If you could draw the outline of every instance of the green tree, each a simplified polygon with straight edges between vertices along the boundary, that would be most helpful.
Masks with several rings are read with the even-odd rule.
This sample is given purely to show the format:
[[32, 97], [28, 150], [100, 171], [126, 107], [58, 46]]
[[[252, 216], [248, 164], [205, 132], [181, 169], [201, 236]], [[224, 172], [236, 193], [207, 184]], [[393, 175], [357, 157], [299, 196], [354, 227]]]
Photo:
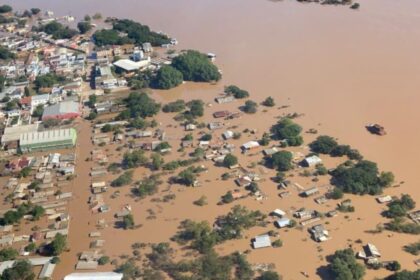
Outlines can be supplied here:
[[237, 157], [231, 154], [227, 154], [223, 160], [223, 166], [227, 167], [228, 168], [229, 168], [238, 164], [238, 160]]
[[33, 220], [39, 220], [41, 216], [42, 217], [45, 213], [45, 209], [41, 206], [39, 205], [35, 205], [32, 210], [31, 213], [32, 217], [33, 215]]
[[331, 198], [337, 200], [343, 198], [344, 194], [342, 190], [339, 188], [337, 188], [335, 187], [330, 194], [329, 194]]
[[336, 148], [338, 144], [335, 139], [329, 136], [322, 135], [324, 136], [318, 136], [316, 140], [309, 144], [310, 147], [313, 152], [317, 153], [326, 154], [330, 154], [332, 150]]
[[155, 115], [159, 112], [160, 108], [160, 104], [156, 102], [145, 93], [132, 92], [134, 93], [130, 93], [129, 97], [125, 101], [126, 106], [127, 104], [129, 115], [132, 118], [142, 117], [141, 118], [151, 117]]
[[119, 187], [130, 184], [132, 181], [133, 172], [131, 171], [127, 171], [125, 172], [117, 178], [111, 182], [111, 186], [115, 187]]
[[41, 104], [37, 106], [34, 110], [32, 114], [32, 115], [34, 118], [38, 118], [42, 117], [44, 110], [44, 106]]
[[158, 189], [158, 185], [162, 182], [160, 181], [159, 181], [157, 176], [151, 176], [146, 178], [145, 178], [141, 181], [138, 184], [133, 190], [133, 194], [141, 198], [143, 198], [149, 195], [152, 195], [156, 193]]
[[352, 249], [346, 249], [344, 250], [339, 250], [334, 253], [329, 260], [328, 259], [329, 263], [328, 267], [334, 278], [338, 280], [361, 280], [365, 274], [365, 270], [364, 266], [358, 263], [355, 257], [354, 253]]
[[233, 95], [236, 99], [241, 99], [249, 97], [249, 95], [248, 91], [241, 89], [238, 87], [234, 85], [230, 85], [226, 87], [225, 88], [225, 93], [229, 95]]
[[37, 76], [34, 82], [35, 85], [38, 90], [41, 88], [50, 88], [52, 87], [59, 82], [58, 78], [55, 74], [47, 73], [49, 74], [41, 75]]
[[221, 199], [222, 203], [226, 204], [230, 203], [234, 201], [234, 198], [231, 191], [228, 191], [226, 194], [221, 197]]
[[123, 157], [123, 161], [122, 163], [125, 168], [134, 168], [142, 166], [146, 164], [148, 160], [146, 156], [145, 155], [143, 150], [135, 150], [131, 152], [126, 152]]
[[17, 250], [11, 247], [7, 247], [9, 248], [2, 248], [0, 251], [0, 262], [2, 262], [10, 260], [14, 260], [19, 254]]
[[175, 87], [179, 85], [183, 82], [183, 77], [182, 73], [173, 67], [169, 66], [162, 66], [158, 71], [155, 80], [153, 84], [156, 88], [161, 89], [170, 89]]
[[92, 26], [90, 22], [88, 21], [82, 21], [77, 24], [77, 28], [78, 28], [81, 34], [84, 34], [88, 32], [92, 29]]
[[166, 113], [173, 112], [180, 112], [186, 109], [185, 101], [180, 99], [173, 102], [171, 102], [163, 106], [162, 111]]
[[283, 118], [285, 119], [280, 120], [276, 125], [272, 126], [271, 131], [273, 133], [274, 137], [280, 140], [285, 140], [289, 146], [298, 146], [302, 144], [303, 140], [300, 134], [302, 130], [301, 125], [300, 127], [297, 123], [296, 125], [292, 120], [288, 118]]
[[15, 53], [12, 52], [8, 49], [6, 47], [0, 46], [0, 59], [3, 60], [7, 60], [16, 58], [16, 57]]
[[4, 5], [0, 6], [0, 14], [8, 13], [12, 12], [13, 8], [11, 6], [7, 5]]
[[388, 204], [388, 210], [384, 213], [386, 217], [390, 218], [403, 217], [406, 215], [409, 210], [413, 210], [415, 208], [416, 204], [415, 202], [410, 195], [406, 194], [403, 194], [400, 199], [395, 199], [389, 203]]
[[183, 79], [187, 81], [204, 82], [217, 81], [221, 79], [221, 75], [218, 70], [218, 69], [207, 57], [207, 56], [196, 51], [189, 50], [174, 58], [171, 65], [183, 74]]
[[162, 156], [158, 153], [153, 153], [151, 157], [152, 160], [151, 165], [153, 170], [159, 170], [162, 166], [164, 164], [164, 160]]
[[275, 106], [275, 102], [273, 98], [270, 96], [266, 98], [262, 103], [262, 105], [266, 106], [267, 107], [273, 107]]
[[332, 171], [332, 181], [335, 186], [341, 189], [346, 193], [361, 194], [369, 194], [373, 195], [381, 193], [383, 187], [379, 178], [377, 164], [373, 162], [363, 160], [354, 165], [348, 166], [344, 164], [339, 165], [336, 169]]
[[192, 186], [195, 182], [197, 177], [195, 173], [189, 168], [182, 171], [178, 174], [178, 178], [180, 183], [185, 185], [188, 186]]
[[192, 116], [192, 118], [201, 117], [204, 115], [204, 102], [200, 100], [192, 100], [186, 104], [189, 109], [189, 110], [188, 114]]
[[293, 156], [291, 152], [287, 151], [280, 151], [275, 153], [269, 158], [267, 160], [268, 165], [278, 170], [279, 171], [286, 171], [290, 170], [293, 166], [292, 167], [292, 162]]
[[14, 263], [12, 267], [5, 269], [2, 274], [1, 277], [2, 280], [31, 280], [35, 279], [35, 275], [32, 270], [32, 266], [28, 261], [24, 260], [19, 260]]
[[140, 269], [137, 267], [133, 261], [130, 260], [117, 267], [116, 272], [124, 274], [123, 275], [123, 280], [133, 280], [138, 279], [141, 275]]
[[279, 280], [281, 279], [277, 272], [271, 271], [266, 271], [262, 273], [257, 279], [258, 280]]
[[256, 102], [249, 100], [248, 99], [245, 103], [244, 107], [243, 105], [243, 110], [244, 112], [249, 114], [253, 114], [257, 112], [257, 108], [258, 106]]
[[43, 26], [41, 26], [41, 30], [50, 35], [55, 39], [70, 39], [79, 33], [77, 31], [66, 26], [56, 21], [52, 21]]
[[30, 10], [33, 15], [38, 15], [39, 14], [41, 10], [38, 8], [31, 8]]
[[126, 229], [131, 229], [133, 228], [135, 224], [134, 222], [134, 218], [132, 214], [129, 214], [123, 217], [123, 228]]
[[59, 233], [57, 233], [54, 238], [52, 242], [49, 244], [48, 245], [48, 250], [51, 256], [57, 256], [59, 255], [66, 249], [67, 245], [66, 237], [63, 235]]
[[395, 273], [385, 278], [385, 280], [416, 280], [420, 279], [420, 269], [414, 271], [411, 271], [403, 270], [403, 271]]

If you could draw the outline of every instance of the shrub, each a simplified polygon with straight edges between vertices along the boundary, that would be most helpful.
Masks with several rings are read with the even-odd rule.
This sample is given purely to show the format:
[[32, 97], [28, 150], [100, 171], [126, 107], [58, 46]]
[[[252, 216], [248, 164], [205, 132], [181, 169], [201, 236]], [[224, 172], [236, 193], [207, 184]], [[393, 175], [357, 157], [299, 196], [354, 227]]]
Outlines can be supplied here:
[[266, 106], [267, 107], [273, 107], [275, 106], [275, 102], [273, 98], [270, 96], [271, 97], [267, 97], [262, 103], [262, 105]]
[[249, 97], [249, 95], [248, 91], [241, 89], [238, 87], [234, 85], [232, 85], [225, 87], [225, 90], [224, 90], [226, 94], [232, 95], [237, 99], [241, 99]]
[[244, 107], [243, 105], [243, 110], [244, 112], [249, 114], [253, 114], [257, 112], [257, 108], [258, 106], [256, 102], [249, 100], [248, 99], [245, 103]]

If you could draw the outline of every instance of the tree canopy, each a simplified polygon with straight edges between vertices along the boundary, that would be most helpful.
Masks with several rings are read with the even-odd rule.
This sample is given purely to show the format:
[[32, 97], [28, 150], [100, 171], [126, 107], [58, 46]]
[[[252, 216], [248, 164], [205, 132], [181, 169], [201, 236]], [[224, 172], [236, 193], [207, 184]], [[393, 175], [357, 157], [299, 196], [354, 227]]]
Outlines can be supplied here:
[[132, 40], [127, 37], [121, 37], [118, 32], [118, 31], [110, 29], [101, 29], [103, 30], [98, 30], [94, 33], [93, 38], [97, 46], [116, 45], [121, 45], [125, 44], [132, 43]]
[[249, 97], [249, 92], [238, 87], [239, 86], [234, 85], [230, 85], [226, 87], [225, 88], [225, 93], [229, 95], [233, 95], [236, 99], [240, 99]]
[[113, 22], [113, 29], [116, 31], [126, 33], [128, 38], [132, 40], [135, 44], [142, 44], [148, 42], [154, 46], [158, 46], [170, 43], [170, 40], [167, 35], [160, 33], [155, 32], [150, 30], [149, 26], [127, 19], [118, 19]]
[[129, 117], [134, 118], [139, 117], [143, 118], [155, 116], [159, 112], [160, 108], [160, 104], [156, 102], [145, 93], [132, 92], [127, 99], [124, 100], [128, 107], [127, 112]]
[[47, 246], [48, 248], [49, 253], [54, 256], [58, 256], [59, 255], [65, 250], [67, 245], [66, 236], [63, 235], [59, 233], [57, 233], [54, 238], [52, 242]]
[[174, 101], [164, 105], [162, 109], [162, 111], [166, 113], [175, 112], [182, 112], [186, 107], [184, 100], [179, 99], [179, 100]]
[[337, 147], [338, 143], [335, 139], [329, 136], [324, 135], [322, 136], [318, 136], [317, 139], [310, 143], [309, 145], [312, 151], [316, 153], [326, 154], [330, 154], [333, 149]]
[[[388, 173], [383, 173], [379, 174], [378, 168], [376, 163], [370, 161], [362, 160], [354, 165], [348, 166], [344, 164], [339, 165], [336, 169], [332, 171], [332, 183], [337, 187], [348, 193], [359, 194], [366, 194], [375, 195], [381, 193], [382, 189], [383, 188], [388, 186], [393, 182], [389, 180], [391, 179], [393, 180], [393, 176], [389, 176]], [[389, 178], [386, 180], [382, 179], [385, 177]]]
[[201, 117], [204, 115], [204, 102], [201, 100], [191, 100], [186, 104], [189, 109], [189, 110], [186, 115], [190, 115], [192, 118]]
[[35, 275], [32, 270], [32, 266], [28, 261], [24, 260], [19, 260], [14, 263], [12, 267], [5, 269], [2, 274], [1, 277], [2, 280], [31, 280], [35, 279]]
[[228, 168], [233, 166], [237, 164], [238, 162], [238, 161], [237, 157], [231, 154], [227, 154], [223, 160], [223, 165]]
[[328, 259], [329, 263], [328, 267], [330, 271], [333, 276], [333, 279], [340, 280], [361, 280], [365, 274], [365, 270], [364, 266], [358, 263], [355, 257], [354, 253], [352, 249], [346, 249], [344, 250], [339, 250], [334, 253], [329, 260]]
[[252, 114], [256, 113], [257, 111], [258, 104], [255, 102], [251, 100], [247, 100], [245, 103], [244, 107], [243, 105], [243, 110], [245, 113]]
[[13, 8], [11, 6], [7, 5], [4, 5], [0, 6], [0, 13], [2, 14], [12, 12]]
[[157, 73], [153, 84], [155, 88], [162, 89], [170, 89], [175, 87], [179, 85], [183, 82], [183, 77], [182, 73], [173, 67], [171, 66], [162, 66], [158, 71]]
[[397, 272], [385, 278], [385, 280], [416, 280], [420, 279], [420, 269], [413, 271], [411, 271], [403, 270], [399, 272]]
[[84, 34], [88, 32], [92, 29], [92, 26], [90, 22], [88, 21], [82, 21], [77, 24], [77, 28], [78, 28], [81, 34]]
[[46, 24], [39, 27], [38, 31], [42, 31], [50, 35], [55, 39], [70, 39], [79, 33], [75, 30], [56, 21], [52, 21], [52, 22]]
[[302, 144], [303, 143], [303, 139], [300, 135], [302, 128], [301, 126], [295, 123], [290, 119], [289, 118], [285, 118], [281, 120], [278, 123], [271, 127], [271, 132], [273, 133], [274, 137], [280, 140], [285, 140], [289, 146], [298, 146]]
[[292, 167], [292, 162], [293, 156], [291, 152], [287, 151], [281, 151], [274, 153], [272, 156], [267, 158], [266, 161], [267, 165], [278, 170], [279, 171], [287, 171], [291, 169]]
[[210, 61], [206, 55], [197, 51], [189, 50], [172, 59], [172, 66], [183, 74], [183, 79], [187, 81], [204, 82], [217, 81], [221, 79], [221, 75], [219, 72], [217, 67]]
[[7, 60], [16, 58], [16, 54], [12, 52], [8, 49], [6, 47], [0, 46], [0, 59], [3, 60]]

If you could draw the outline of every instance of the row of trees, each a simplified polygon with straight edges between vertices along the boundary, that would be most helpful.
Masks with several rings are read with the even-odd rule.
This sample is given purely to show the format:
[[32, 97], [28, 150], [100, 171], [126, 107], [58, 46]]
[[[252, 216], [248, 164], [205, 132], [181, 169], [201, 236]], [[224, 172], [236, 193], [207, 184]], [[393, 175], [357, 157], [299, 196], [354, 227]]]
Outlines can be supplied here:
[[155, 278], [145, 278], [151, 275], [150, 271], [146, 270], [142, 273], [132, 264], [124, 264], [124, 270], [118, 269], [126, 275], [130, 275], [131, 279], [142, 276], [146, 279], [163, 279], [159, 272], [163, 270], [171, 279], [180, 280], [188, 278], [192, 275], [197, 279], [220, 280], [220, 279], [229, 280], [280, 280], [281, 278], [275, 271], [265, 271], [258, 275], [253, 270], [245, 255], [235, 252], [229, 255], [223, 256], [218, 255], [213, 249], [191, 260], [183, 260], [179, 262], [174, 262], [173, 252], [168, 243], [160, 243], [152, 246], [152, 253], [146, 254]]
[[70, 39], [79, 33], [78, 32], [78, 31], [62, 24], [56, 21], [51, 22], [44, 25], [40, 25], [38, 28], [34, 27], [32, 28], [39, 32], [44, 32], [50, 35], [55, 39]]
[[189, 220], [183, 221], [180, 226], [180, 230], [173, 239], [182, 244], [189, 244], [194, 249], [202, 253], [207, 253], [211, 251], [216, 244], [229, 240], [241, 237], [244, 230], [256, 226], [258, 222], [264, 220], [265, 216], [259, 211], [251, 211], [240, 205], [235, 205], [227, 215], [222, 216], [217, 219], [216, 224], [219, 226], [215, 229], [212, 229], [207, 221], [200, 222], [196, 222]]
[[321, 154], [328, 154], [334, 157], [348, 156], [349, 159], [354, 160], [362, 160], [363, 156], [359, 152], [358, 150], [352, 148], [348, 145], [342, 145], [338, 144], [336, 140], [329, 136], [324, 135], [320, 136], [315, 140], [309, 144], [311, 151]]

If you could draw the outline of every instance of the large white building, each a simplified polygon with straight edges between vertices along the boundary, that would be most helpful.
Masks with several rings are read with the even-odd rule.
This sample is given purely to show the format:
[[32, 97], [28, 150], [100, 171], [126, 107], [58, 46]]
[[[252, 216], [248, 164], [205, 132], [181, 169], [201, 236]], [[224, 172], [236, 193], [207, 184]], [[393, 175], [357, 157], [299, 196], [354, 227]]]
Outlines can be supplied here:
[[72, 273], [64, 277], [64, 280], [120, 280], [124, 277], [122, 273], [108, 272], [88, 272], [86, 273]]

